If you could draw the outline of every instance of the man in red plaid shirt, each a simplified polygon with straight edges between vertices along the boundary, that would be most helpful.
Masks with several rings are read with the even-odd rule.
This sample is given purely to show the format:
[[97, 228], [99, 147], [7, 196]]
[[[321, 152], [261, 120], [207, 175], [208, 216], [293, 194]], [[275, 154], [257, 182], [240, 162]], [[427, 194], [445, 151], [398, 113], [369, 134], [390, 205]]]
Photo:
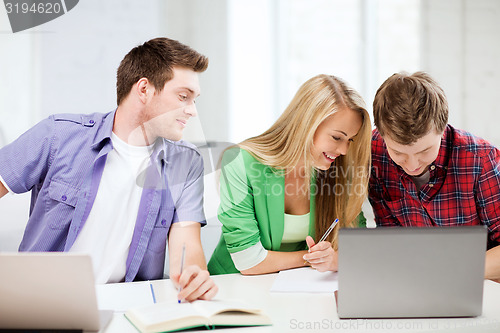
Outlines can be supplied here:
[[372, 174], [370, 180], [369, 199], [374, 211], [376, 226], [438, 226], [485, 225], [488, 229], [488, 249], [486, 253], [485, 278], [500, 281], [500, 150], [488, 142], [467, 132], [453, 128], [448, 122], [448, 107], [445, 95], [440, 86], [426, 73], [418, 72], [411, 75], [404, 73], [397, 73], [388, 78], [377, 91], [373, 105], [374, 120], [376, 128], [373, 132], [372, 141]]

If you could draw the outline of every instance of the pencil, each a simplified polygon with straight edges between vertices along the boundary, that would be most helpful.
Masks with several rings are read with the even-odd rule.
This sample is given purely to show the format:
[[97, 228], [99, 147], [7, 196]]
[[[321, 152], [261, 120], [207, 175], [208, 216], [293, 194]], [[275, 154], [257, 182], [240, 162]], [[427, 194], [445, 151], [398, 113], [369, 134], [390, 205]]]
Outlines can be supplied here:
[[[182, 276], [183, 269], [185, 258], [185, 242], [183, 245], [182, 252], [181, 263], [179, 279], [180, 279], [181, 274]], [[181, 285], [179, 280], [179, 286], [178, 290], [179, 294], [182, 289]], [[179, 298], [178, 303], [181, 303], [181, 301]]]

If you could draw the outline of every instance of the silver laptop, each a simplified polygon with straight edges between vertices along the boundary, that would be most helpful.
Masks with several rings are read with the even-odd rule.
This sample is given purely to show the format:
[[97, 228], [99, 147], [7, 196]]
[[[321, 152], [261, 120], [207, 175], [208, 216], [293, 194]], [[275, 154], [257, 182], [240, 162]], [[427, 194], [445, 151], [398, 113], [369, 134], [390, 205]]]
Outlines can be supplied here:
[[111, 318], [112, 313], [108, 311], [98, 311], [93, 271], [90, 257], [86, 255], [65, 253], [0, 253], [0, 329], [59, 329], [96, 331], [105, 326]]
[[340, 229], [339, 234], [339, 276], [339, 288], [337, 294], [337, 309], [340, 318], [397, 318], [420, 317], [467, 317], [478, 316], [482, 313], [485, 255], [487, 244], [487, 229], [481, 226], [462, 227], [429, 227], [424, 228], [380, 227], [372, 229]]

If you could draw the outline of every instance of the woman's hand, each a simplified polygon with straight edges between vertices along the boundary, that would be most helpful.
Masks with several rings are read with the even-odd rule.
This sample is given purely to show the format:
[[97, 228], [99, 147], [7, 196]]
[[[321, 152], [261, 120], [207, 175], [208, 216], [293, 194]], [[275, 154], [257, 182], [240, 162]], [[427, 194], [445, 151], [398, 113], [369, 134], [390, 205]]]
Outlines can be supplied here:
[[309, 253], [305, 254], [303, 258], [309, 263], [311, 267], [321, 272], [330, 271], [338, 271], [338, 252], [333, 249], [331, 243], [327, 241], [322, 241], [315, 245], [313, 238], [309, 236], [306, 237], [306, 242], [309, 248]]

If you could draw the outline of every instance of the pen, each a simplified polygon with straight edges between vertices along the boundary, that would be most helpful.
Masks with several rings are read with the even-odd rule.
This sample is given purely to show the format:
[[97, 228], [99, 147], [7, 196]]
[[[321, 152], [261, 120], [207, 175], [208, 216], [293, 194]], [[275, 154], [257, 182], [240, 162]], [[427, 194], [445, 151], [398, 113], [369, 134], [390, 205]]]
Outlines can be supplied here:
[[[185, 242], [183, 245], [182, 252], [181, 263], [179, 279], [180, 279], [181, 274], [182, 276], [183, 269], [185, 258]], [[179, 280], [179, 285], [178, 292], [180, 293], [182, 289], [181, 285]], [[179, 298], [178, 303], [181, 303], [181, 301]]]
[[[324, 241], [335, 227], [339, 221], [338, 217], [337, 219], [334, 220], [330, 226], [325, 232], [321, 238], [318, 242], [318, 243]], [[308, 260], [304, 261], [304, 265], [308, 262], [306, 261]]]
[[150, 283], [150, 287], [153, 300], [154, 303], [156, 303], [156, 299], [155, 294], [152, 283]]
[[325, 240], [331, 232], [335, 227], [339, 221], [338, 217], [337, 219], [334, 220], [330, 226], [326, 231], [321, 238], [318, 243]]

